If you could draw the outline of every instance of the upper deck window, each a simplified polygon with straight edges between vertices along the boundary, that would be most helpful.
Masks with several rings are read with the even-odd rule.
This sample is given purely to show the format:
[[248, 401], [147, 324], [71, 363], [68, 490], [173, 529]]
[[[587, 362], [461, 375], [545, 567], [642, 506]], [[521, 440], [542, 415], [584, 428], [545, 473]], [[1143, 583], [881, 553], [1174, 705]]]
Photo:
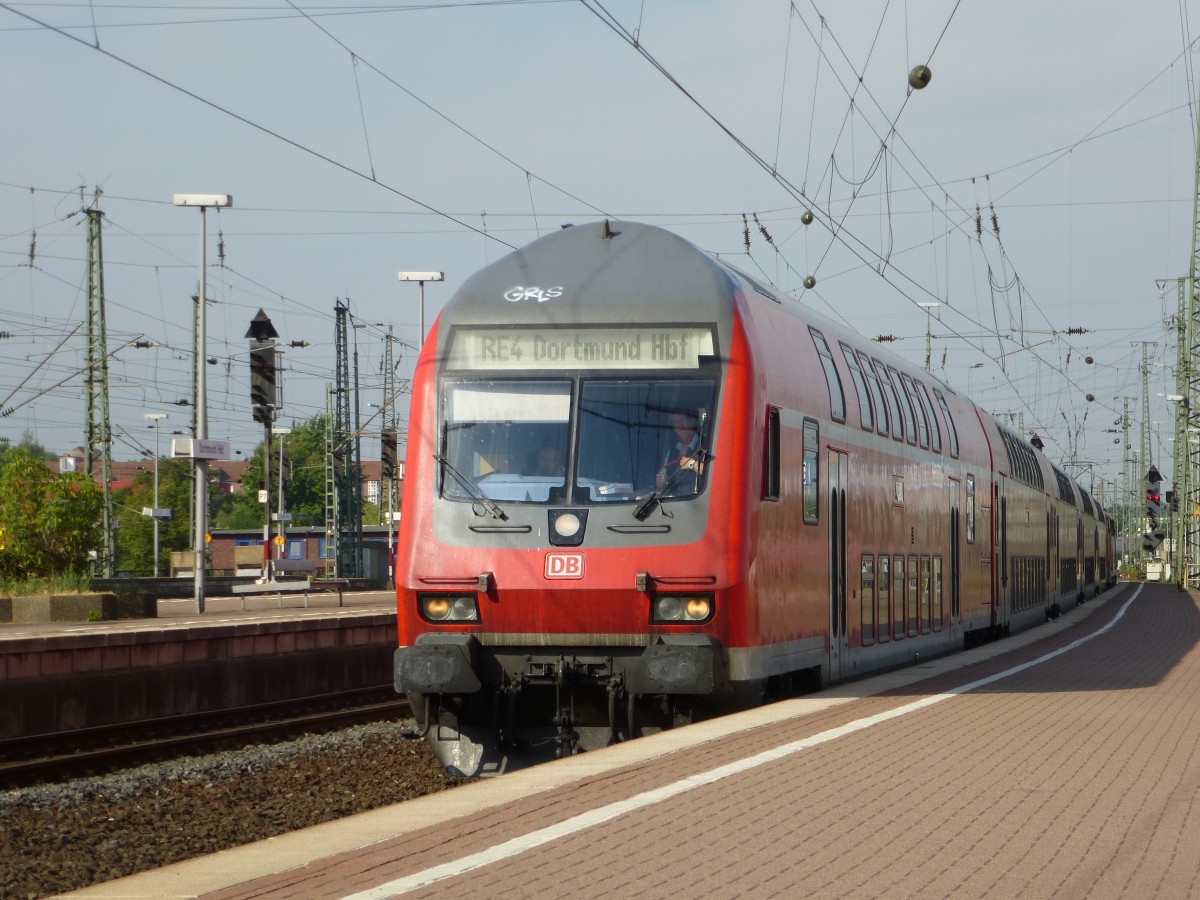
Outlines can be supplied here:
[[869, 431], [874, 428], [873, 403], [869, 388], [854, 351], [845, 342], [840, 345], [852, 377], [858, 398], [860, 411], [860, 420], [862, 428]]
[[928, 393], [928, 389], [923, 382], [917, 381], [916, 384], [919, 390], [919, 397], [923, 407], [926, 411], [930, 425], [933, 450], [938, 453], [942, 453], [942, 441], [941, 430], [936, 411]]
[[956, 427], [948, 407], [947, 401], [941, 391], [935, 388], [933, 392], [946, 420], [951, 456], [955, 458], [959, 457], [959, 448], [958, 437]]
[[897, 440], [904, 440], [904, 420], [902, 416], [899, 396], [891, 380], [886, 366], [877, 360], [872, 359], [873, 366], [882, 385], [884, 396], [890, 412], [891, 428], [892, 437]]
[[818, 330], [810, 327], [810, 331], [819, 356], [826, 378], [831, 407], [831, 417], [838, 422], [844, 422], [846, 417], [844, 393], [832, 354], [824, 337]]
[[884, 436], [888, 435], [890, 428], [890, 422], [889, 411], [883, 388], [869, 358], [859, 350], [857, 354], [863, 372], [867, 379], [869, 388], [873, 397], [878, 399], [876, 420], [878, 433]]
[[924, 409], [914, 381], [908, 374], [902, 374], [902, 380], [907, 395], [913, 408], [914, 416], [917, 426], [920, 446], [926, 449], [930, 447], [929, 436], [929, 426]]

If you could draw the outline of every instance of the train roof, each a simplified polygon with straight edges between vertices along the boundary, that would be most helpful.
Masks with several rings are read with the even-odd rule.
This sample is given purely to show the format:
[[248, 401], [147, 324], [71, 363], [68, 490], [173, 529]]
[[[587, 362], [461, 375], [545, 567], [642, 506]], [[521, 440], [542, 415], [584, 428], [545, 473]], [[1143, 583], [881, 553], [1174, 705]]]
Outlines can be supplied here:
[[[628, 323], [645, 309], [630, 305], [652, 298], [655, 320], [662, 322], [715, 322], [723, 329], [732, 319], [736, 292], [776, 304], [827, 333], [828, 337], [861, 343], [867, 339], [851, 326], [835, 321], [665, 229], [636, 222], [607, 220], [562, 228], [504, 256], [475, 273], [454, 294], [442, 314], [443, 324], [573, 325], [583, 320], [595, 323]], [[882, 347], [871, 347], [871, 354], [952, 394], [957, 391], [937, 376], [915, 369], [910, 362]], [[1020, 457], [1034, 452], [1057, 470], [1046, 455], [1009, 431], [1013, 443], [1021, 445]], [[980, 410], [1001, 434], [1008, 432], [995, 418]], [[449, 329], [440, 330], [440, 341], [449, 340]], [[1087, 492], [1073, 479], [1069, 479], [1083, 495]]]
[[489, 265], [468, 279], [449, 301], [443, 314], [447, 324], [488, 322], [502, 305], [504, 322], [516, 324], [573, 324], [579, 321], [627, 323], [631, 320], [630, 298], [652, 297], [657, 321], [728, 321], [732, 313], [731, 297], [737, 286], [729, 271], [713, 257], [677, 235], [660, 228], [632, 222], [607, 221], [564, 228], [540, 238]]
[[[584, 320], [594, 323], [628, 323], [645, 308], [630, 306], [652, 297], [656, 322], [716, 322], [723, 328], [732, 318], [735, 292], [776, 304], [834, 337], [860, 343], [868, 339], [848, 325], [835, 322], [795, 298], [764, 283], [673, 233], [659, 227], [635, 222], [609, 220], [562, 228], [504, 256], [471, 276], [445, 306], [444, 325], [489, 323], [496, 320], [500, 306], [505, 324], [568, 325]], [[908, 361], [878, 346], [870, 351], [903, 371], [933, 382], [949, 394], [958, 392], [935, 375], [915, 371]]]

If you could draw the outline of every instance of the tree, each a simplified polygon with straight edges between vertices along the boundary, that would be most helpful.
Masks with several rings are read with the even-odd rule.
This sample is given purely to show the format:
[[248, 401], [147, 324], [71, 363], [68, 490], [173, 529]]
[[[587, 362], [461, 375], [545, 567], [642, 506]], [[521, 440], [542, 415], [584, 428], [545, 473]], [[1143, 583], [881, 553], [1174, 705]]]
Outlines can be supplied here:
[[[271, 511], [278, 509], [279, 461], [279, 440], [284, 442], [284, 504], [295, 526], [321, 526], [325, 519], [325, 450], [327, 415], [321, 414], [293, 426], [291, 433], [275, 439], [271, 462]], [[265, 512], [257, 497], [258, 490], [265, 488], [263, 448], [261, 442], [248, 460], [242, 479], [243, 491], [224, 498], [213, 514], [214, 528], [249, 528], [263, 525]]]
[[22, 436], [21, 442], [17, 447], [27, 450], [30, 454], [36, 458], [44, 460], [55, 460], [59, 457], [53, 452], [49, 451], [36, 440], [32, 431], [26, 430]]
[[[131, 487], [114, 493], [114, 500], [118, 511], [117, 548], [122, 570], [140, 573], [153, 572], [153, 519], [142, 514], [142, 509], [154, 507], [153, 472], [138, 475]], [[160, 572], [169, 572], [170, 552], [191, 549], [192, 501], [192, 461], [187, 459], [164, 459], [159, 461], [159, 508], [172, 509], [172, 518], [160, 520]], [[215, 498], [220, 491], [210, 494]]]
[[0, 576], [11, 578], [47, 577], [82, 571], [86, 568], [90, 553], [103, 547], [103, 539], [99, 526], [103, 502], [102, 490], [83, 473], [73, 472], [55, 474], [27, 448], [19, 447], [4, 453], [0, 476]]
[[[271, 511], [278, 509], [279, 451], [282, 439], [285, 505], [295, 526], [323, 526], [325, 519], [326, 453], [327, 415], [321, 414], [293, 426], [290, 434], [275, 437], [271, 461]], [[153, 505], [152, 472], [137, 476], [132, 487], [115, 494], [118, 512], [117, 547], [122, 570], [134, 572], [153, 571], [153, 521], [140, 511]], [[185, 459], [164, 459], [159, 462], [160, 507], [173, 509], [173, 517], [160, 523], [160, 570], [165, 572], [171, 550], [189, 550], [192, 515], [192, 462]], [[258, 499], [258, 491], [264, 487], [264, 446], [260, 443], [248, 460], [242, 478], [242, 490], [228, 494], [209, 486], [209, 524], [212, 529], [231, 530], [262, 529], [266, 511]], [[383, 522], [378, 507], [364, 502], [363, 523], [373, 525]]]

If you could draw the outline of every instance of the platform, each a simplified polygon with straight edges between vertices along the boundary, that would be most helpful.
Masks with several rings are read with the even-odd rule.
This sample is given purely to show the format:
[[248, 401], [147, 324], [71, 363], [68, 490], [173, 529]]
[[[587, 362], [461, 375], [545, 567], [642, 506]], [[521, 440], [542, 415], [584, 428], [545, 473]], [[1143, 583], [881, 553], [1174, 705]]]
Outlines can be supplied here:
[[0, 625], [0, 738], [28, 737], [72, 729], [100, 727], [337, 692], [391, 685], [396, 634], [395, 599], [389, 591], [342, 595], [304, 596], [271, 596], [206, 598], [205, 613], [197, 616], [194, 600], [158, 600], [158, 618], [90, 622]]
[[1043, 897], [1200, 897], [1200, 702], [1200, 609], [1195, 598], [1165, 585], [1123, 585], [1040, 629], [917, 667], [554, 763], [77, 892], [79, 897], [429, 897], [453, 895], [610, 897], [614, 896]]

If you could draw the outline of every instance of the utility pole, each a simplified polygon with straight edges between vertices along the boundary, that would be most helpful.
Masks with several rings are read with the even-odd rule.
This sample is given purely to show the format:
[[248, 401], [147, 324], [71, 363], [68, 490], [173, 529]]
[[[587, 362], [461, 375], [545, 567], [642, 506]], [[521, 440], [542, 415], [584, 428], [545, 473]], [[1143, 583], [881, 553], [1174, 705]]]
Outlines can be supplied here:
[[1200, 285], [1197, 280], [1200, 263], [1200, 131], [1198, 131], [1194, 163], [1193, 226], [1191, 252], [1187, 282], [1189, 302], [1185, 312], [1182, 296], [1180, 304], [1185, 344], [1180, 356], [1178, 377], [1180, 385], [1181, 405], [1185, 407], [1183, 464], [1185, 491], [1175, 490], [1182, 524], [1183, 545], [1178, 557], [1179, 588], [1185, 590], [1195, 585], [1198, 573], [1197, 551], [1200, 546], [1200, 520], [1196, 514], [1200, 507], [1200, 478], [1197, 473], [1200, 462], [1200, 446], [1191, 443], [1192, 435], [1200, 435], [1200, 361], [1197, 357], [1197, 341], [1200, 337]]
[[348, 304], [338, 300], [335, 304], [336, 351], [334, 401], [331, 448], [335, 481], [337, 539], [347, 543], [345, 554], [339, 550], [335, 567], [337, 577], [362, 577], [362, 513], [360, 444], [357, 423], [357, 399], [354, 404], [352, 417], [351, 393], [357, 398], [357, 383], [351, 385], [350, 368], [350, 351], [348, 338], [350, 313]]
[[[103, 495], [102, 518], [103, 545], [99, 568], [105, 578], [113, 578], [115, 566], [115, 522], [112, 493], [111, 446], [112, 442], [109, 403], [102, 238], [102, 212], [93, 206], [85, 210], [87, 225], [88, 310], [87, 317], [87, 365], [86, 369], [87, 411], [84, 469], [90, 478], [95, 478], [94, 466], [98, 461]], [[99, 202], [98, 190], [94, 202]]]
[[335, 452], [336, 448], [333, 413], [335, 388], [327, 383], [326, 424], [325, 442], [326, 446], [325, 487], [325, 558], [332, 561], [332, 574], [338, 576], [340, 560], [338, 525], [339, 520], [338, 501], [338, 458]]
[[396, 508], [397, 446], [395, 375], [392, 348], [394, 338], [390, 324], [385, 339], [383, 366], [383, 397], [380, 466], [381, 487], [385, 495], [381, 498], [387, 523], [387, 570], [390, 584], [394, 578], [394, 553], [393, 540], [394, 512]]
[[1150, 342], [1141, 341], [1142, 351], [1142, 360], [1140, 369], [1142, 390], [1141, 402], [1140, 447], [1142, 466], [1147, 467], [1152, 464], [1152, 454], [1150, 428], [1149, 357]]
[[1188, 418], [1190, 403], [1188, 395], [1189, 373], [1191, 366], [1191, 338], [1189, 332], [1189, 298], [1186, 278], [1164, 278], [1156, 281], [1160, 291], [1165, 293], [1167, 283], [1175, 283], [1177, 290], [1177, 313], [1172, 324], [1175, 333], [1176, 353], [1176, 377], [1175, 394], [1166, 396], [1168, 401], [1175, 404], [1175, 437], [1172, 456], [1172, 503], [1168, 504], [1169, 528], [1171, 546], [1172, 578], [1182, 590], [1186, 586], [1189, 555], [1187, 534], [1191, 511], [1186, 502], [1192, 476], [1190, 463]]
[[1131, 397], [1122, 397], [1121, 433], [1123, 466], [1125, 475], [1122, 490], [1122, 506], [1124, 513], [1121, 533], [1126, 554], [1132, 546], [1134, 511], [1134, 472], [1139, 471], [1136, 456], [1131, 457], [1129, 404]]

